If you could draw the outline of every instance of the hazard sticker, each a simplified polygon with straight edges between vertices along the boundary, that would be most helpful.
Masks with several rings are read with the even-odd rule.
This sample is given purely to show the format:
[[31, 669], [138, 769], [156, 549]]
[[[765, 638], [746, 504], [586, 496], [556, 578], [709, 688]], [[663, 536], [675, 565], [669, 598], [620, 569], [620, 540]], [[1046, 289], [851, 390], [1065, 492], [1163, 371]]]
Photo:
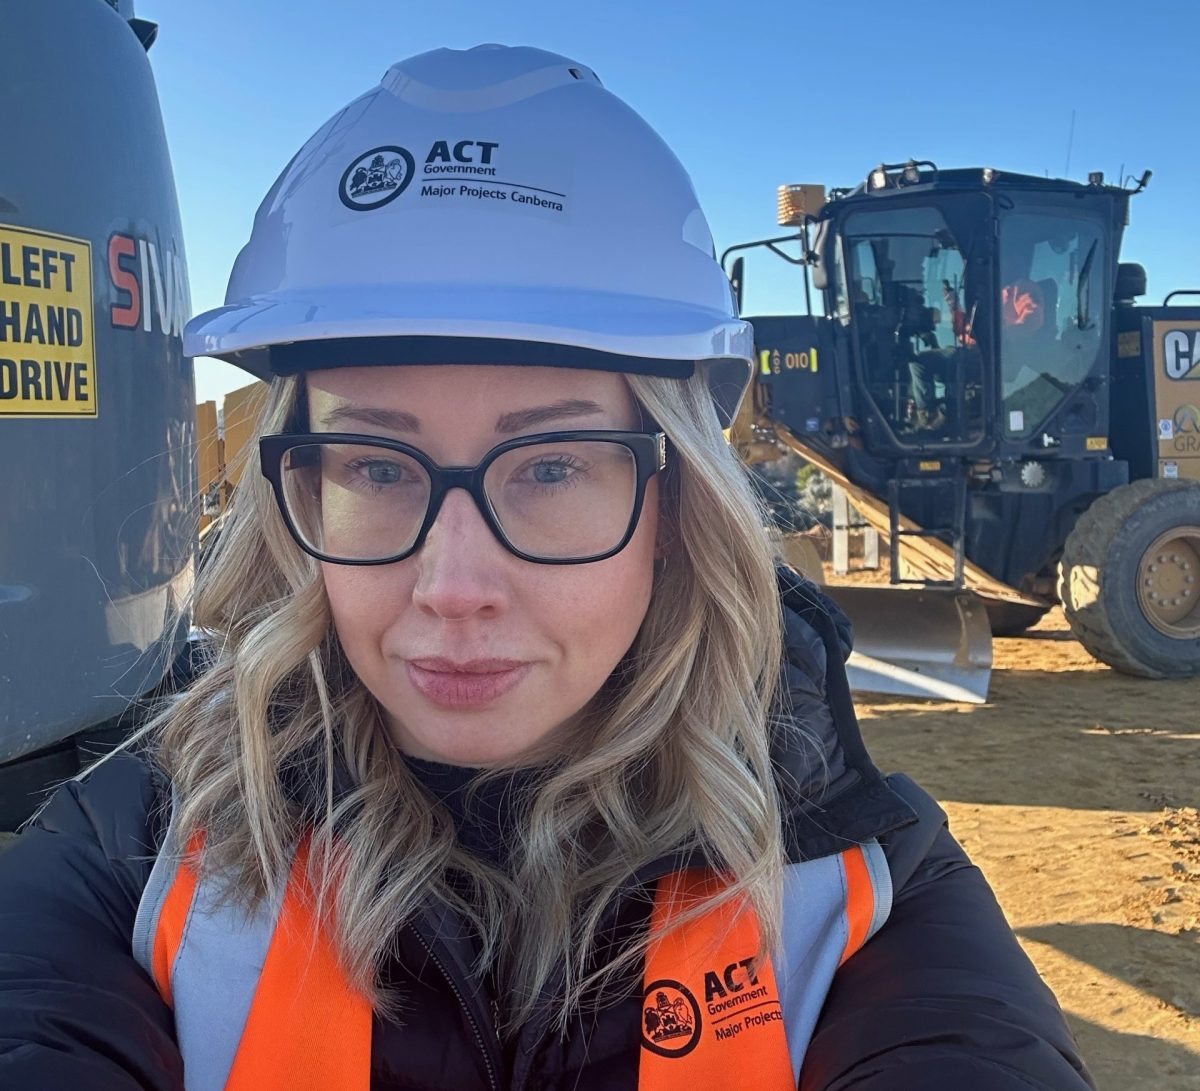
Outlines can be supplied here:
[[0, 416], [27, 417], [96, 417], [98, 412], [92, 303], [91, 243], [83, 240], [0, 224]]

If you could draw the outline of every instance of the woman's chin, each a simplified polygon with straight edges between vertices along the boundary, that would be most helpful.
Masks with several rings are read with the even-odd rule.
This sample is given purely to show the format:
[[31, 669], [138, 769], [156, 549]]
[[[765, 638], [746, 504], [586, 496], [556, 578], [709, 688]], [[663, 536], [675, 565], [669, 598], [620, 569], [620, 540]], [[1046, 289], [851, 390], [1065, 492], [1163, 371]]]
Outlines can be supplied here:
[[529, 732], [527, 723], [521, 725], [525, 730], [509, 732], [494, 718], [484, 717], [485, 723], [465, 725], [446, 722], [459, 718], [452, 715], [437, 717], [423, 725], [421, 730], [413, 730], [394, 717], [389, 716], [389, 731], [398, 748], [407, 756], [454, 765], [483, 768], [518, 761], [522, 755], [534, 750], [554, 729], [550, 728], [543, 732]]

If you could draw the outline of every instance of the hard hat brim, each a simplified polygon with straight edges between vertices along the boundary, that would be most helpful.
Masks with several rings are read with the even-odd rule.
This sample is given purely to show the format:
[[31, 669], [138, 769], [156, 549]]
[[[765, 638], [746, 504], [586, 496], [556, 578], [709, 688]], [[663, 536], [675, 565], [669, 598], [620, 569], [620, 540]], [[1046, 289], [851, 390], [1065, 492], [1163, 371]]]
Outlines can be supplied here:
[[297, 291], [260, 296], [244, 304], [210, 310], [189, 321], [184, 336], [184, 355], [221, 357], [261, 379], [335, 367], [431, 364], [496, 364], [571, 367], [686, 378], [699, 366], [708, 377], [723, 427], [733, 416], [751, 376], [754, 338], [750, 324], [715, 310], [664, 300], [610, 293], [533, 289], [391, 289], [354, 285], [306, 298]]

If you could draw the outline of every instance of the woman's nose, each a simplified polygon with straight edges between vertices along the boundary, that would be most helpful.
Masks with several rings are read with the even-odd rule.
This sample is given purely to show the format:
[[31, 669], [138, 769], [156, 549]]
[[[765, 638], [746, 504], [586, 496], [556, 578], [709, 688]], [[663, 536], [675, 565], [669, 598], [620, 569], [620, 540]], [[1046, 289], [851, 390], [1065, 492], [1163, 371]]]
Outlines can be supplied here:
[[482, 613], [489, 616], [502, 612], [507, 602], [503, 570], [507, 553], [490, 529], [469, 493], [460, 487], [448, 492], [421, 548], [414, 556], [418, 574], [413, 593], [414, 604], [447, 620], [460, 620]]

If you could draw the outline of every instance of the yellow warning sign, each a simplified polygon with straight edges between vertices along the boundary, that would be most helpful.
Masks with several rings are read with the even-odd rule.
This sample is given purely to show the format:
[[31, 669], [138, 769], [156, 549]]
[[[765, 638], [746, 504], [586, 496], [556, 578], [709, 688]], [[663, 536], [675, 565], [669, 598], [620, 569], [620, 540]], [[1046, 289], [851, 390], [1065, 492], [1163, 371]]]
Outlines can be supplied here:
[[1117, 339], [1118, 343], [1117, 356], [1121, 358], [1138, 358], [1142, 355], [1141, 334], [1139, 330], [1120, 332]]
[[98, 412], [93, 321], [90, 242], [83, 240], [0, 224], [0, 416], [31, 417], [96, 417]]

